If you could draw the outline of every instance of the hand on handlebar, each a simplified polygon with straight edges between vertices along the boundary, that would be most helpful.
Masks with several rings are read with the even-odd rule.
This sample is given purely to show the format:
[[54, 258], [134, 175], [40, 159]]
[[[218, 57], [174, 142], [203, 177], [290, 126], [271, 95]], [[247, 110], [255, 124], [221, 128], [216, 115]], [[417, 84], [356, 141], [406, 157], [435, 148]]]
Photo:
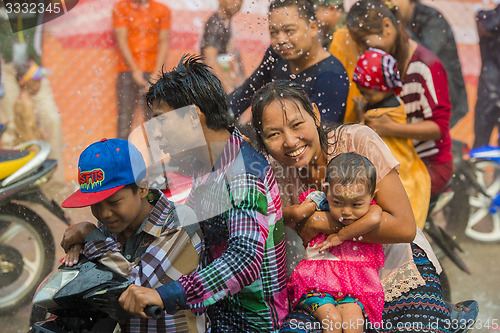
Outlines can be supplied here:
[[147, 315], [144, 311], [147, 306], [154, 305], [158, 306], [163, 308], [163, 302], [158, 292], [154, 289], [138, 286], [132, 284], [122, 293], [118, 300], [123, 309], [132, 315], [142, 317], [140, 318], [150, 319], [151, 317]]

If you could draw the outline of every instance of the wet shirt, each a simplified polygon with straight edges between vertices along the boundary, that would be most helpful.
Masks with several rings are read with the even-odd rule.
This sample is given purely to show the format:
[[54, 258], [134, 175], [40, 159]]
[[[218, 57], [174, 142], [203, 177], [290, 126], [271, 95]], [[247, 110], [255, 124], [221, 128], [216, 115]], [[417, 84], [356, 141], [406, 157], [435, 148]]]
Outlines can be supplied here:
[[210, 173], [196, 177], [193, 189], [186, 202], [197, 214], [203, 233], [206, 249], [200, 270], [179, 279], [186, 292], [188, 303], [194, 312], [207, 310], [212, 332], [278, 332], [280, 325], [288, 313], [288, 304], [286, 288], [285, 244], [280, 196], [274, 175], [266, 160], [260, 155], [244, 140], [239, 130], [235, 129]]
[[[178, 279], [182, 274], [189, 274], [198, 267], [199, 259], [203, 249], [201, 234], [194, 212], [186, 206], [176, 204], [170, 201], [160, 192], [154, 190], [155, 197], [153, 210], [143, 222], [140, 228], [123, 244], [118, 241], [118, 235], [110, 233], [102, 223], [98, 223], [98, 229], [94, 230], [87, 235], [83, 254], [91, 260], [97, 260], [116, 272], [126, 277], [136, 285], [153, 288], [166, 284]], [[161, 320], [130, 318], [122, 328], [123, 332], [203, 332], [204, 320], [203, 316], [197, 317], [189, 310], [178, 311], [175, 315], [165, 314]]]
[[444, 163], [452, 160], [451, 149], [451, 139], [449, 131], [449, 124], [451, 113], [451, 107], [448, 88], [447, 76], [444, 67], [437, 57], [429, 50], [419, 44], [416, 49], [410, 61], [405, 75], [402, 80], [403, 86], [400, 96], [405, 104], [405, 108], [408, 123], [417, 123], [426, 120], [432, 120], [437, 124], [440, 130], [441, 136], [440, 140], [412, 141], [420, 158], [426, 159], [431, 163]]
[[216, 13], [210, 17], [206, 23], [203, 35], [201, 41], [200, 46], [201, 54], [203, 54], [203, 49], [209, 46], [216, 48], [219, 54], [227, 53], [227, 48], [231, 35], [231, 30], [230, 23], [221, 18], [218, 13]]
[[342, 122], [344, 117], [346, 102], [349, 89], [349, 80], [345, 69], [338, 59], [332, 56], [325, 59], [297, 74], [292, 74], [290, 70], [288, 62], [282, 59], [269, 46], [260, 65], [248, 79], [229, 96], [230, 106], [232, 110], [237, 117], [250, 107], [252, 97], [257, 91], [268, 83], [275, 80], [290, 80], [302, 86], [311, 101], [317, 105], [320, 111], [321, 119], [324, 123], [338, 122]]
[[[147, 6], [142, 6], [131, 0], [123, 0], [116, 3], [113, 9], [113, 28], [127, 28], [127, 41], [135, 63], [140, 70], [144, 72], [151, 72], [155, 70], [155, 65], [160, 31], [165, 30], [169, 30], [171, 26], [171, 13], [168, 7], [158, 2], [151, 0]], [[130, 71], [130, 69], [119, 52], [118, 71]]]

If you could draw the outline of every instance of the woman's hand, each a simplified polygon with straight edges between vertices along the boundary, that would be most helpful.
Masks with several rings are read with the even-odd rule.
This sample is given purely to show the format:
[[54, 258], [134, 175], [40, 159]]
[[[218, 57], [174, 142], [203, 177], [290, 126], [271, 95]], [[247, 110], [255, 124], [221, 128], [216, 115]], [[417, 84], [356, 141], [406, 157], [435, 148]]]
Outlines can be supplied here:
[[364, 120], [366, 125], [373, 129], [379, 136], [392, 136], [394, 132], [393, 127], [396, 123], [386, 114], [377, 117], [365, 115]]
[[312, 239], [319, 233], [324, 233], [328, 235], [338, 232], [343, 226], [341, 223], [334, 219], [330, 212], [326, 211], [316, 211], [308, 218], [301, 223], [297, 225], [297, 232], [305, 244], [306, 244]]
[[72, 225], [66, 229], [61, 242], [61, 247], [63, 247], [64, 251], [67, 253], [73, 245], [78, 244], [85, 244], [85, 238], [89, 232], [97, 228], [93, 223], [89, 222], [82, 222], [77, 224]]

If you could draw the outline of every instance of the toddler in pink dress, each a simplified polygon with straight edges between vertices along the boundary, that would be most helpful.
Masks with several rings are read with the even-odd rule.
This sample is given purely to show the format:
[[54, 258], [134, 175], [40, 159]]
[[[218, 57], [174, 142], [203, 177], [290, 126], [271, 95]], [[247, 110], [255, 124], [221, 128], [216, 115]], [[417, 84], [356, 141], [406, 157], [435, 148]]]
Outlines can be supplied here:
[[363, 332], [364, 313], [374, 325], [381, 325], [384, 302], [384, 293], [379, 278], [377, 269], [384, 265], [384, 255], [382, 245], [359, 242], [363, 235], [380, 225], [382, 210], [373, 200], [376, 184], [376, 170], [373, 164], [363, 156], [353, 153], [343, 153], [333, 158], [327, 166], [325, 181], [325, 193], [317, 191], [302, 193], [301, 200], [306, 196], [315, 202], [319, 210], [329, 210], [332, 216], [344, 226], [337, 232], [330, 235], [320, 232], [307, 244], [305, 257], [297, 266], [291, 276], [287, 286], [290, 300], [293, 306], [305, 309], [322, 323], [324, 332], [343, 332], [342, 327], [349, 328], [349, 332]]

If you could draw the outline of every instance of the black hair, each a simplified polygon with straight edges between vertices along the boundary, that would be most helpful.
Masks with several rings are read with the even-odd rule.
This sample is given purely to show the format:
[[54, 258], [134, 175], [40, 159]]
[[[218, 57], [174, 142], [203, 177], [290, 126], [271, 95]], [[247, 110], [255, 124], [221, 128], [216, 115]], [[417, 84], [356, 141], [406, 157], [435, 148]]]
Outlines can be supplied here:
[[282, 105], [286, 118], [286, 111], [284, 107], [284, 100], [292, 101], [299, 110], [299, 104], [311, 116], [316, 124], [322, 150], [327, 154], [329, 145], [328, 138], [328, 133], [335, 125], [330, 126], [322, 125], [314, 112], [312, 104], [304, 90], [297, 84], [288, 80], [278, 80], [269, 83], [256, 92], [252, 100], [252, 125], [256, 133], [258, 147], [262, 152], [266, 152], [265, 146], [261, 135], [262, 135], [263, 128], [262, 121], [264, 109], [272, 103], [272, 102], [277, 101]]
[[203, 57], [184, 54], [180, 60], [177, 66], [170, 71], [166, 71], [162, 68], [159, 79], [153, 83], [146, 94], [146, 99], [148, 107], [151, 111], [160, 102], [165, 102], [169, 106], [176, 109], [192, 105], [196, 105], [206, 117], [207, 127], [213, 130], [230, 129], [228, 113], [229, 107], [227, 95], [223, 88], [220, 80], [210, 71], [210, 66], [201, 62]]
[[361, 184], [366, 185], [368, 192], [372, 195], [374, 194], [376, 186], [376, 169], [372, 162], [365, 157], [355, 153], [351, 152], [349, 153], [342, 153], [332, 158], [328, 164], [326, 171], [325, 181], [330, 184], [333, 182], [343, 185]]
[[129, 184], [124, 186], [123, 189], [130, 189], [132, 191], [134, 195], [137, 194], [138, 191], [140, 187], [139, 187], [137, 183], [134, 182], [134, 183]]
[[317, 20], [314, 5], [311, 0], [273, 0], [269, 6], [269, 13], [275, 10], [280, 8], [297, 7], [299, 17], [304, 19], [309, 22]]
[[[397, 8], [393, 6], [389, 7], [386, 3], [380, 0], [359, 0], [352, 6], [347, 15], [346, 20], [347, 27], [351, 35], [356, 42], [366, 49], [368, 45], [364, 45], [364, 38], [368, 35], [380, 33], [383, 31], [383, 18], [389, 18], [396, 29], [397, 33], [395, 44], [395, 50], [392, 54], [399, 64], [403, 67], [406, 62], [409, 52], [409, 36], [403, 24]], [[400, 68], [403, 77], [405, 68]]]

